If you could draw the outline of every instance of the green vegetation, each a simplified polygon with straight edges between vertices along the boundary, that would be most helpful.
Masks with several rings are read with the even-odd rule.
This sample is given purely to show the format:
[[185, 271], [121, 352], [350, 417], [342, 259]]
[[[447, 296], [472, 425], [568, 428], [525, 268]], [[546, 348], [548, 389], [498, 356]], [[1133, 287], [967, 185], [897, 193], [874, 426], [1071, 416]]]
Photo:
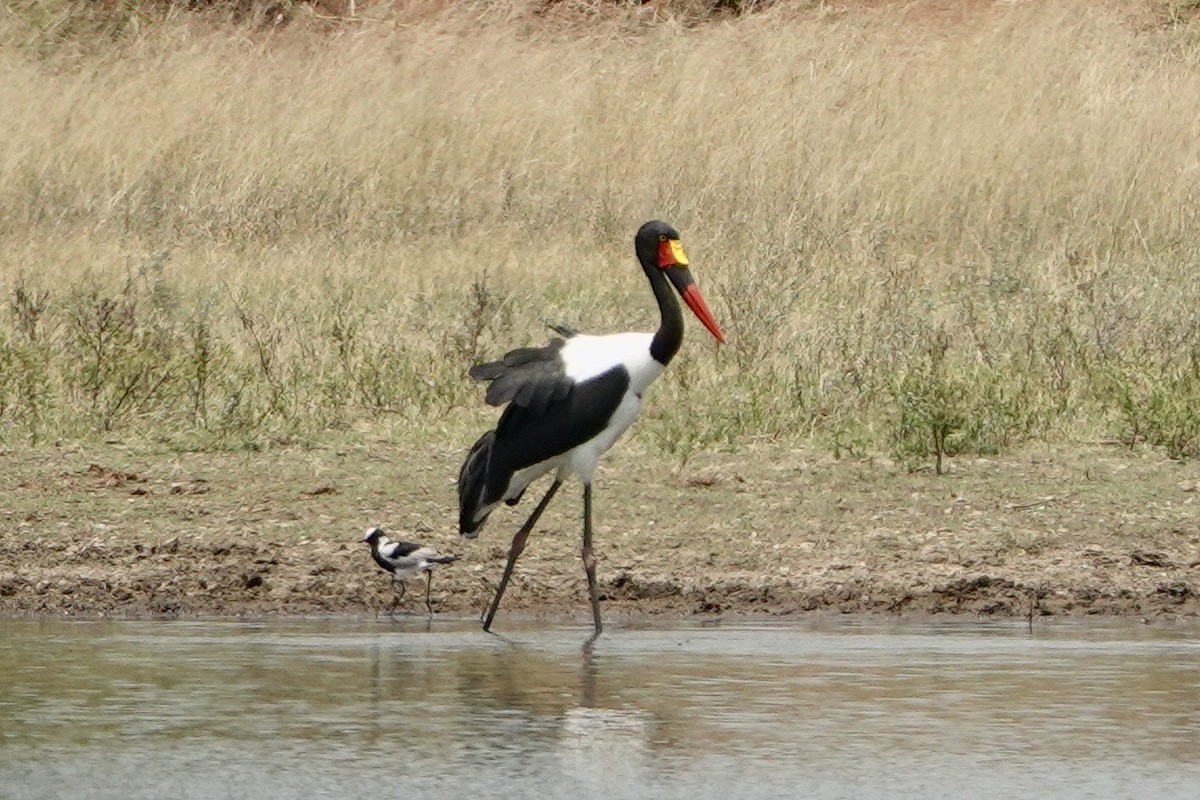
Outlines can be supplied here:
[[288, 3], [288, 26], [264, 29], [262, 16], [187, 12], [169, 3], [97, 3], [9, 2], [0, 21], [0, 279], [0, 442], [139, 437], [183, 448], [236, 448], [318, 440], [331, 431], [413, 438], [440, 428], [458, 445], [491, 416], [464, 372], [472, 361], [547, 336], [546, 320], [597, 332], [652, 326], [655, 313], [631, 254], [632, 231], [651, 216], [674, 222], [730, 344], [721, 349], [693, 335], [659, 387], [636, 434], [682, 462], [698, 451], [762, 437], [811, 441], [839, 456], [888, 453], [910, 466], [943, 468], [945, 455], [1000, 452], [1025, 440], [1109, 439], [1160, 447], [1173, 458], [1200, 455], [1200, 137], [1200, 30], [1187, 3], [1112, 9], [1089, 3], [1004, 4], [961, 19], [921, 13], [920, 3], [877, 9], [795, 2], [700, 23], [694, 5], [537, 15], [523, 7], [361, 4], [352, 20], [341, 7]]

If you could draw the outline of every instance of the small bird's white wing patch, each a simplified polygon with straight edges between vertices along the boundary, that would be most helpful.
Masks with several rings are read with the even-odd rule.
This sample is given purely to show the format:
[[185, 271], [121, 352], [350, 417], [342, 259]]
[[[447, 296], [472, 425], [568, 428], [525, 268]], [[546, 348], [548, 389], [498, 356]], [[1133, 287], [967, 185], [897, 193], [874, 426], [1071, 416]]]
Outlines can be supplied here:
[[424, 558], [416, 558], [410, 556], [400, 558], [396, 562], [394, 575], [396, 579], [402, 581], [412, 579], [428, 569], [430, 563]]

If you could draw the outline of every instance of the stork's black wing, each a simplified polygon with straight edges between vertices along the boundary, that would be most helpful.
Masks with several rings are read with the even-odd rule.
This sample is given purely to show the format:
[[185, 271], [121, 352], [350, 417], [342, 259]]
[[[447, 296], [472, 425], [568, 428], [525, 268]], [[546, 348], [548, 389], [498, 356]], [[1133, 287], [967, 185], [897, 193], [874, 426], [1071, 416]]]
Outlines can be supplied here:
[[583, 332], [566, 325], [546, 322], [547, 327], [557, 333], [564, 338], [568, 339], [578, 335]]
[[547, 346], [539, 348], [519, 348], [508, 353], [500, 360], [476, 365], [468, 371], [472, 379], [490, 382], [485, 398], [488, 405], [499, 406], [510, 402], [527, 409], [535, 415], [543, 413], [550, 404], [566, 399], [574, 384], [566, 375], [560, 353], [565, 343], [563, 339], [554, 338]]
[[629, 385], [629, 376], [624, 368], [616, 367], [579, 384], [571, 382], [566, 396], [540, 409], [513, 402], [506, 407], [497, 425], [492, 458], [514, 471], [543, 461], [566, 452], [588, 441], [604, 429], [622, 400]]
[[485, 398], [490, 405], [507, 405], [494, 431], [487, 432], [475, 443], [462, 467], [459, 478], [460, 530], [470, 536], [484, 521], [475, 519], [478, 509], [501, 501], [514, 473], [564, 453], [590, 440], [605, 428], [629, 387], [630, 375], [621, 365], [579, 383], [567, 376], [561, 352], [566, 342], [556, 338], [542, 348], [522, 348], [508, 353], [503, 359], [474, 366], [469, 373], [474, 380], [491, 381]]

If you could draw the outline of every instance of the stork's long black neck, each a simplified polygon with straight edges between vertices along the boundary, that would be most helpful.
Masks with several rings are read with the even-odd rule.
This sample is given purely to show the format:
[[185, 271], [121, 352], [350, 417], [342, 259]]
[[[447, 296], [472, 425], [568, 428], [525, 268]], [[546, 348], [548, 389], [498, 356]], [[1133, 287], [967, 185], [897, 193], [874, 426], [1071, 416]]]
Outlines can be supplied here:
[[650, 355], [657, 361], [666, 366], [678, 351], [683, 340], [683, 318], [679, 303], [671, 286], [661, 269], [643, 261], [642, 266], [648, 278], [658, 304], [661, 316], [661, 323], [652, 340], [650, 347]]

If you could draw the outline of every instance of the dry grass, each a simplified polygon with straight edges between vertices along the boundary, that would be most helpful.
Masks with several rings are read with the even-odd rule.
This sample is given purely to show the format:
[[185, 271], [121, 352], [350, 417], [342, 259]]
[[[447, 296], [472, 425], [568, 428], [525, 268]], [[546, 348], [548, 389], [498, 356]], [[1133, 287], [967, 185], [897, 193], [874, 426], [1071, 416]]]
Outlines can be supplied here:
[[917, 466], [939, 452], [991, 452], [1025, 438], [1122, 436], [1185, 455], [1200, 451], [1200, 341], [1196, 194], [1200, 185], [1200, 73], [1189, 3], [1117, 8], [1085, 3], [994, 4], [960, 20], [917, 14], [913, 7], [779, 3], [765, 12], [698, 23], [685, 6], [597, 11], [585, 26], [580, 4], [541, 18], [524, 7], [485, 5], [454, 11], [438, 3], [364, 6], [363, 19], [341, 25], [298, 14], [282, 31], [134, 9], [119, 24], [77, 35], [69, 3], [13, 3], [0, 22], [0, 237], [6, 305], [0, 317], [0, 437], [150, 435], [189, 445], [258, 444], [347, 427], [414, 435], [475, 397], [462, 375], [470, 359], [544, 336], [543, 318], [597, 330], [650, 325], [653, 312], [629, 253], [631, 232], [647, 217], [667, 218], [683, 230], [699, 278], [732, 342], [721, 351], [695, 340], [671, 372], [641, 433], [685, 461], [695, 449], [755, 436], [813, 437], [836, 453], [887, 450]]

